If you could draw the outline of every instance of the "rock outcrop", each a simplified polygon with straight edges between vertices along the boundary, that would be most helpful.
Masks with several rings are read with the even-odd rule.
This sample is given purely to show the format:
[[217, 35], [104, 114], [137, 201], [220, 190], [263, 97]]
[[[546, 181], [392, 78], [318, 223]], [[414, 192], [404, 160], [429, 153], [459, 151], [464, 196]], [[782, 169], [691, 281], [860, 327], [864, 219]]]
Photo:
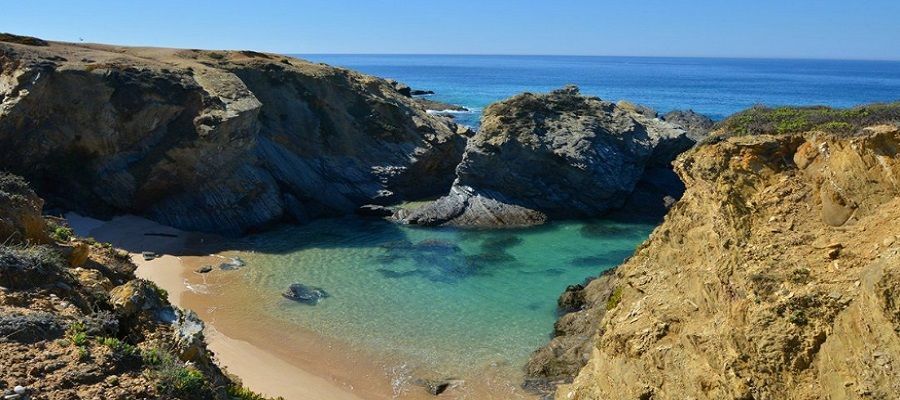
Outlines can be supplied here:
[[692, 110], [676, 110], [665, 114], [662, 118], [665, 121], [681, 127], [688, 132], [688, 137], [696, 142], [700, 142], [707, 137], [714, 126], [715, 122], [707, 116], [696, 112]]
[[688, 190], [646, 242], [608, 279], [592, 281], [580, 294], [586, 306], [561, 318], [552, 344], [537, 352], [527, 371], [534, 377], [562, 380], [571, 370], [581, 368], [573, 383], [560, 386], [555, 394], [558, 399], [811, 399], [894, 398], [900, 391], [900, 319], [898, 315], [900, 272], [900, 130], [895, 126], [876, 126], [851, 136], [814, 132], [799, 134], [728, 137], [699, 147], [678, 158], [674, 165]]
[[398, 92], [388, 81], [345, 70], [276, 55], [245, 51], [210, 51], [82, 45], [49, 42], [40, 47], [18, 40], [0, 43], [0, 167], [27, 177], [52, 206], [99, 216], [115, 213], [136, 213], [181, 229], [237, 234], [289, 217], [300, 222], [318, 216], [351, 213], [362, 204], [377, 204], [446, 193], [467, 140], [449, 119], [430, 114], [413, 99]]
[[598, 216], [623, 205], [648, 166], [667, 166], [675, 156], [694, 145], [682, 129], [643, 114], [632, 107], [624, 107], [592, 97], [581, 96], [576, 87], [570, 86], [544, 95], [526, 93], [489, 106], [484, 112], [481, 128], [469, 141], [461, 163], [456, 170], [456, 179], [449, 194], [400, 218], [407, 223], [424, 225], [497, 226], [521, 226], [539, 224], [550, 218], [574, 218]]
[[[192, 312], [185, 313], [169, 304], [163, 291], [150, 282], [134, 278], [135, 267], [128, 255], [105, 244], [73, 237], [36, 244], [35, 238], [49, 238], [47, 232], [38, 235], [28, 230], [21, 230], [0, 244], [0, 391], [4, 399], [40, 399], [59, 400], [77, 398], [129, 399], [207, 399], [230, 400], [232, 393], [242, 393], [249, 398], [263, 398], [243, 388], [218, 367], [206, 346], [202, 331], [203, 325]], [[41, 199], [34, 197], [21, 178], [3, 174], [1, 196], [8, 196], [11, 188], [23, 196], [29, 206], [24, 207], [0, 200], [0, 215], [20, 221], [39, 215]], [[40, 224], [45, 230], [50, 224]]]
[[43, 202], [31, 188], [25, 180], [20, 177], [0, 171], [0, 243], [34, 242], [39, 243], [47, 242], [49, 238], [46, 229], [46, 225], [41, 213]]

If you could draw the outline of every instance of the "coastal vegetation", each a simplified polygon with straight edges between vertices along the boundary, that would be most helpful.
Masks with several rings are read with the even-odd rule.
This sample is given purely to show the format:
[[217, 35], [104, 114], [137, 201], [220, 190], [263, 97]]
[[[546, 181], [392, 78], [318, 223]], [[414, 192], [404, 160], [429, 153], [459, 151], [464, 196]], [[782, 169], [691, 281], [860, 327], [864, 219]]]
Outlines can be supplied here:
[[788, 134], [818, 131], [841, 135], [854, 134], [866, 127], [883, 124], [900, 124], [900, 102], [862, 105], [850, 108], [833, 108], [824, 106], [804, 107], [796, 107], [786, 106], [780, 107], [756, 106], [730, 116], [717, 124], [714, 129], [717, 133], [713, 137], [767, 134]]

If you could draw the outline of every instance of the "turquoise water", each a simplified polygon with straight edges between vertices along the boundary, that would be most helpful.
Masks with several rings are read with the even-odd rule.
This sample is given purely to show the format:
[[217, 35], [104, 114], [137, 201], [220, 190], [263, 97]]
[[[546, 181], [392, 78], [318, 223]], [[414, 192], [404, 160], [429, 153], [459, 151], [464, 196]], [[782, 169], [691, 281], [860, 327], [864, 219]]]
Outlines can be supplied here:
[[844, 107], [865, 103], [900, 100], [900, 62], [880, 61], [800, 60], [688, 58], [543, 56], [382, 55], [297, 55], [307, 59], [355, 69], [363, 72], [404, 82], [415, 88], [435, 90], [435, 99], [471, 107], [476, 113], [459, 116], [461, 123], [477, 126], [479, 110], [491, 103], [525, 91], [545, 92], [569, 83], [578, 84], [584, 93], [610, 100], [624, 99], [651, 106], [661, 112], [689, 108], [719, 119], [756, 104], [779, 105], [824, 105]]
[[[470, 376], [492, 365], [519, 372], [532, 351], [547, 341], [556, 318], [556, 300], [565, 287], [620, 264], [651, 231], [654, 226], [597, 221], [556, 223], [543, 227], [521, 230], [473, 231], [410, 228], [377, 221], [349, 218], [317, 221], [304, 226], [288, 227], [243, 239], [236, 247], [254, 250], [241, 255], [249, 262], [239, 275], [265, 299], [251, 308], [266, 318], [276, 318], [332, 338], [347, 340], [352, 346], [388, 353], [405, 364], [459, 376]], [[579, 85], [584, 93], [612, 100], [625, 99], [652, 106], [661, 112], [690, 108], [718, 119], [759, 103], [771, 105], [800, 105], [819, 104], [844, 107], [862, 103], [900, 100], [900, 62], [609, 57], [340, 55], [306, 55], [301, 57], [402, 81], [415, 88], [435, 90], [434, 99], [464, 105], [475, 112], [456, 116], [461, 123], [477, 126], [480, 110], [491, 103], [524, 91], [547, 91], [571, 82]], [[332, 295], [314, 307], [285, 300], [279, 296], [292, 282], [322, 287]]]
[[[532, 351], [547, 341], [556, 317], [556, 300], [565, 287], [620, 264], [650, 232], [653, 226], [598, 221], [561, 223], [523, 230], [474, 231], [410, 228], [379, 221], [350, 218], [317, 221], [307, 225], [287, 227], [245, 239], [239, 244], [255, 250], [243, 256], [249, 265], [241, 271], [249, 286], [271, 294], [258, 312], [307, 328], [326, 337], [342, 339], [366, 349], [389, 353], [414, 367], [420, 367], [462, 377], [473, 370], [497, 364], [519, 372]], [[313, 306], [297, 303], [277, 295], [295, 282], [322, 287], [332, 296]]]

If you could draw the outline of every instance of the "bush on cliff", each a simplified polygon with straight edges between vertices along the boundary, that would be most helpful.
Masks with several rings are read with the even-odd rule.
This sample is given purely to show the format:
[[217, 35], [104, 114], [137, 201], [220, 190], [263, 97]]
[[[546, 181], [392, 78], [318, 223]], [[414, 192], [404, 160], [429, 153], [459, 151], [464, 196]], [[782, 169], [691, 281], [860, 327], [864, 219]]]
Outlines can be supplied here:
[[756, 106], [733, 115], [720, 122], [715, 129], [721, 133], [715, 137], [765, 134], [787, 134], [818, 130], [836, 134], [846, 135], [853, 134], [868, 126], [883, 124], [900, 124], [900, 102], [872, 104], [843, 109], [820, 106], [812, 107], [776, 107]]

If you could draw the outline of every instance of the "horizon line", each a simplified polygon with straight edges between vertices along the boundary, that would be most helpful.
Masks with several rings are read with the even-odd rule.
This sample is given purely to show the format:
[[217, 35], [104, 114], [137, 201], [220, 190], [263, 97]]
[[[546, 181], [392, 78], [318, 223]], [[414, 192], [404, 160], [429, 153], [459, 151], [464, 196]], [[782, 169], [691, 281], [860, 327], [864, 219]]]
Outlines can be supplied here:
[[893, 59], [889, 58], [841, 58], [819, 57], [765, 56], [703, 56], [695, 55], [691, 56], [679, 55], [632, 55], [592, 54], [539, 54], [517, 53], [413, 53], [391, 52], [382, 53], [362, 52], [273, 52], [285, 55], [315, 55], [338, 56], [458, 56], [465, 57], [469, 56], [520, 57], [582, 57], [586, 58], [593, 57], [644, 58], [696, 59], [750, 60], [819, 61], [854, 61], [877, 62], [900, 62], [900, 58]]

